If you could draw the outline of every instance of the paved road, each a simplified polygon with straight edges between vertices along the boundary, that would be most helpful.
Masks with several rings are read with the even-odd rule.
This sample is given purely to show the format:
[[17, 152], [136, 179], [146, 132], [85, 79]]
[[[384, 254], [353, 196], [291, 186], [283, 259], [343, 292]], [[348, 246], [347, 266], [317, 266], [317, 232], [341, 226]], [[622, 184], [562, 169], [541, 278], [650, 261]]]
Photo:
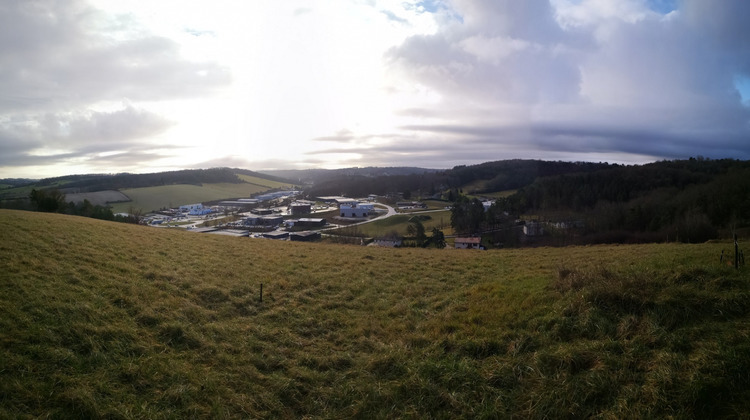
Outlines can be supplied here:
[[364, 224], [373, 222], [377, 220], [381, 220], [398, 214], [396, 210], [392, 207], [384, 204], [377, 204], [380, 206], [388, 208], [386, 213], [375, 218], [370, 219], [355, 223], [351, 224], [343, 225], [336, 225], [328, 227], [321, 229], [321, 231], [334, 230], [343, 227], [347, 227], [356, 226]]

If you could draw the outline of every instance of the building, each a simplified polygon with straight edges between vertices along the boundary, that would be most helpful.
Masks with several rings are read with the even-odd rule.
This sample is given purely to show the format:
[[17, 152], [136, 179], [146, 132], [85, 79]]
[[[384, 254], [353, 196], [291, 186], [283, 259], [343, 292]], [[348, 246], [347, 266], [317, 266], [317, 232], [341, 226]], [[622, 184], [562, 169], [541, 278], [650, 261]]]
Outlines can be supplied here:
[[272, 226], [281, 225], [283, 222], [283, 217], [279, 216], [251, 216], [243, 219], [243, 224], [247, 226]]
[[544, 233], [543, 225], [538, 222], [527, 222], [523, 227], [523, 233], [527, 236], [542, 236]]
[[287, 190], [285, 191], [280, 191], [270, 192], [259, 195], [253, 198], [263, 201], [269, 201], [275, 199], [288, 197], [292, 197], [300, 194], [300, 191], [292, 190]]
[[339, 204], [343, 201], [346, 201], [353, 200], [348, 198], [340, 196], [321, 196], [317, 197], [318, 202], [319, 201], [330, 204], [336, 203]]
[[456, 249], [481, 249], [481, 237], [456, 237], [454, 242]]
[[291, 215], [299, 215], [310, 214], [312, 211], [312, 207], [311, 203], [307, 202], [295, 202], [290, 205], [290, 211]]
[[388, 247], [392, 248], [395, 247], [400, 247], [402, 244], [402, 239], [400, 238], [376, 238], [373, 242], [373, 246]]
[[274, 232], [269, 232], [263, 233], [263, 237], [268, 239], [285, 240], [289, 237], [289, 232], [281, 231], [272, 231]]
[[425, 208], [427, 207], [424, 203], [416, 201], [401, 201], [396, 203], [396, 207], [400, 209]]
[[239, 199], [237, 200], [228, 200], [220, 201], [219, 204], [223, 206], [231, 207], [235, 207], [243, 209], [251, 208], [256, 206], [261, 202], [256, 199]]
[[273, 210], [268, 208], [256, 208], [249, 211], [253, 214], [260, 215], [269, 215], [273, 213]]
[[309, 242], [319, 240], [321, 237], [321, 233], [317, 231], [305, 231], [303, 232], [296, 232], [288, 234], [291, 241], [300, 241]]
[[300, 227], [321, 227], [325, 226], [327, 222], [326, 219], [320, 218], [301, 218], [296, 221], [294, 225]]
[[362, 218], [370, 216], [374, 210], [374, 205], [369, 203], [352, 202], [347, 204], [341, 204], [339, 208], [339, 212], [341, 217], [345, 217]]
[[203, 215], [208, 214], [212, 212], [211, 208], [204, 207], [200, 202], [195, 204], [183, 205], [179, 207], [180, 212], [184, 213], [188, 213], [190, 215]]

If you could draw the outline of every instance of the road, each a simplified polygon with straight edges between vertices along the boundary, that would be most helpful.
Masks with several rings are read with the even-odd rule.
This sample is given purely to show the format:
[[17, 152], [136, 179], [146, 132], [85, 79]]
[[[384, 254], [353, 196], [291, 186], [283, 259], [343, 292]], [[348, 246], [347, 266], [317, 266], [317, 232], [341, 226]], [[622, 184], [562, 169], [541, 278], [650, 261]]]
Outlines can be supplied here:
[[356, 226], [364, 224], [373, 222], [377, 220], [381, 220], [398, 214], [396, 210], [391, 206], [382, 203], [378, 203], [378, 206], [386, 207], [387, 211], [386, 213], [375, 218], [366, 220], [359, 222], [351, 224], [343, 225], [335, 225], [321, 229], [321, 231], [334, 230], [343, 227], [347, 227]]

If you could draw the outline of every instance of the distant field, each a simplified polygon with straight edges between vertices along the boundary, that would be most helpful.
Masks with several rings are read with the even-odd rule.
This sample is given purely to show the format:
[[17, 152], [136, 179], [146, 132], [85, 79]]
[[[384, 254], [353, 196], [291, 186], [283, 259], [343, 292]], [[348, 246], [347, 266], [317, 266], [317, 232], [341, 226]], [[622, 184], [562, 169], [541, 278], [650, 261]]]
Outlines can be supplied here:
[[80, 193], [66, 194], [65, 198], [67, 202], [82, 202], [87, 200], [94, 205], [98, 205], [105, 206], [109, 203], [124, 201], [128, 201], [129, 197], [121, 192], [116, 190], [108, 190], [104, 191], [100, 191], [88, 193]]
[[113, 212], [128, 212], [130, 208], [139, 208], [146, 212], [167, 207], [177, 207], [182, 205], [224, 199], [245, 197], [268, 190], [271, 187], [252, 184], [242, 184], [221, 183], [217, 184], [206, 184], [202, 186], [190, 185], [172, 185], [120, 190], [133, 201], [112, 204]]
[[0, 210], [3, 239], [0, 243], [0, 418], [527, 418], [536, 419], [747, 418], [750, 414], [750, 282], [746, 267], [738, 271], [719, 261], [720, 252], [732, 250], [731, 243], [625, 245], [478, 251], [423, 249], [390, 249], [235, 238], [137, 226], [62, 215]]
[[236, 175], [241, 179], [249, 183], [264, 187], [267, 189], [286, 189], [292, 187], [292, 185], [284, 183], [247, 175], [241, 174]]
[[506, 198], [516, 193], [518, 191], [516, 190], [506, 190], [504, 191], [488, 193], [483, 193], [482, 195], [483, 197], [498, 198]]

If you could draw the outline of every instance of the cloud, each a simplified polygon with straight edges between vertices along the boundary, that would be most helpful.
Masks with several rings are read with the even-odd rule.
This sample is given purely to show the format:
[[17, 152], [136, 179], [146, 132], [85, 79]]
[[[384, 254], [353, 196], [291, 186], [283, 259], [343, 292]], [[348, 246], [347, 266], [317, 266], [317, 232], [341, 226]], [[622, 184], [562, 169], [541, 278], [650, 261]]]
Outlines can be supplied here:
[[226, 68], [211, 62], [190, 62], [180, 56], [178, 45], [173, 41], [150, 34], [125, 16], [106, 16], [81, 2], [36, 1], [32, 2], [4, 2], [0, 14], [0, 88], [5, 94], [0, 98], [0, 112], [48, 109], [64, 106], [83, 106], [100, 101], [129, 99], [134, 100], [161, 100], [200, 95], [229, 83], [232, 78]]
[[50, 162], [58, 162], [72, 159], [87, 160], [96, 159], [104, 154], [112, 156], [124, 154], [144, 156], [143, 152], [134, 154], [133, 151], [154, 148], [143, 140], [155, 136], [169, 128], [172, 123], [156, 114], [129, 106], [110, 112], [64, 113], [57, 114], [49, 113], [39, 116], [33, 115], [23, 118], [17, 116], [0, 122], [0, 151], [4, 152], [0, 163], [4, 165], [39, 163], [46, 159]]
[[417, 105], [401, 111], [401, 115], [431, 120], [427, 123], [412, 123], [400, 127], [421, 136], [452, 140], [470, 147], [481, 137], [485, 151], [498, 153], [497, 158], [503, 158], [503, 150], [525, 150], [529, 157], [543, 157], [561, 153], [630, 155], [660, 158], [681, 158], [699, 153], [715, 157], [750, 158], [750, 113], [734, 85], [738, 74], [750, 75], [750, 51], [745, 47], [750, 31], [742, 17], [750, 14], [750, 4], [742, 1], [711, 3], [699, 0], [685, 0], [676, 11], [673, 2], [647, 2], [643, 0], [580, 0], [486, 1], [456, 0], [449, 4], [457, 17], [433, 34], [413, 36], [387, 53], [392, 72], [433, 91], [440, 100], [431, 107]]
[[[0, 93], [0, 134], [5, 152], [2, 159], [4, 165], [22, 166], [29, 162], [40, 163], [46, 158], [50, 167], [56, 162], [75, 160], [93, 160], [96, 153], [120, 153], [106, 160], [100, 157], [102, 166], [113, 160], [153, 159], [152, 155], [133, 151], [172, 126], [172, 122], [138, 104], [144, 101], [155, 102], [197, 97], [209, 95], [232, 82], [229, 70], [216, 62], [187, 60], [181, 55], [180, 47], [175, 41], [153, 34], [130, 16], [106, 14], [79, 0], [66, 1], [41, 0], [32, 2], [3, 2], [0, 6]], [[124, 108], [112, 110], [115, 103], [127, 103]]]

